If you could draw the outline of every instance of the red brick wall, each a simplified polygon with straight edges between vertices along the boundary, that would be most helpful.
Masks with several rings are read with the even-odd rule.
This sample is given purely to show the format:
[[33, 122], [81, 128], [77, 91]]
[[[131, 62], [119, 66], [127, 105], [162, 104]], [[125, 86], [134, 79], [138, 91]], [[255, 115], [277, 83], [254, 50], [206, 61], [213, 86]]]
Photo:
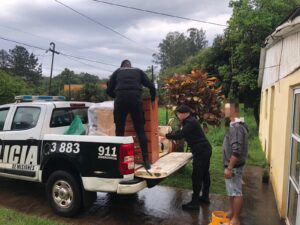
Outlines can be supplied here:
[[[146, 135], [148, 142], [148, 154], [149, 160], [151, 164], [158, 160], [159, 156], [158, 132], [158, 103], [157, 99], [156, 99], [154, 108], [152, 108], [150, 99], [144, 99], [143, 102], [143, 107], [145, 119], [145, 124], [144, 126]], [[134, 140], [135, 150], [135, 163], [141, 164], [143, 162], [142, 155], [137, 135], [136, 135], [132, 121], [130, 115], [128, 115], [126, 121], [125, 132], [125, 136], [133, 136]]]

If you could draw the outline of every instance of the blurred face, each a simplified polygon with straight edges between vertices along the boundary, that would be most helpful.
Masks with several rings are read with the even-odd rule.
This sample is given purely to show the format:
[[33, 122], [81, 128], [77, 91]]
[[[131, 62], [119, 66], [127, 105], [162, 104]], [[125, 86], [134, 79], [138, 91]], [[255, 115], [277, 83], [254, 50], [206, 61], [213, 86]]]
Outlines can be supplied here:
[[182, 121], [187, 118], [190, 114], [189, 112], [187, 113], [183, 113], [177, 112], [176, 114], [179, 120]]

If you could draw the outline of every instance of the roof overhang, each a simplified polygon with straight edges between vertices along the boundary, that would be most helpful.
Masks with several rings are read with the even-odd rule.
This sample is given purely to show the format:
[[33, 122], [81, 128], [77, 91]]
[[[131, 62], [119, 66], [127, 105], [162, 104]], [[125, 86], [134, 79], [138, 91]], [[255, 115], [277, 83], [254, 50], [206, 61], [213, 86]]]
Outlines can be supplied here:
[[291, 14], [286, 17], [280, 25], [276, 28], [274, 32], [265, 39], [265, 44], [264, 48], [261, 49], [260, 60], [258, 80], [258, 86], [261, 87], [263, 78], [264, 70], [265, 63], [266, 51], [280, 41], [289, 36], [300, 31], [300, 7], [296, 7]]
[[265, 43], [265, 48], [268, 49], [279, 41], [288, 36], [292, 34], [300, 31], [300, 7], [297, 7], [281, 24], [277, 27], [273, 33], [266, 38]]

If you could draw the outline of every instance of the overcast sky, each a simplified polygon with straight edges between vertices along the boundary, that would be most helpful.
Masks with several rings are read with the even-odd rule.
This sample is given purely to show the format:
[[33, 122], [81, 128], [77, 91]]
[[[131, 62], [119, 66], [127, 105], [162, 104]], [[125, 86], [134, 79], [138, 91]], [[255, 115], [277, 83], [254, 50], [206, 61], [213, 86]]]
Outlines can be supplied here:
[[[85, 61], [81, 59], [72, 58], [55, 54], [53, 76], [57, 75], [66, 67], [78, 73], [87, 72], [104, 78], [109, 76], [120, 64], [123, 59], [128, 59], [132, 61], [133, 66], [138, 67], [144, 70], [153, 64], [152, 54], [158, 51], [158, 46], [168, 33], [176, 31], [183, 32], [192, 27], [205, 29], [209, 46], [217, 34], [222, 34], [225, 27], [173, 18], [133, 10], [105, 4], [90, 0], [59, 0], [64, 6], [53, 0], [1, 0], [0, 27], [0, 38], [5, 38], [46, 49], [50, 49], [50, 42], [55, 42], [56, 50], [65, 54], [97, 61], [105, 63], [104, 64]], [[222, 24], [226, 24], [231, 15], [232, 11], [228, 6], [230, 0], [110, 0], [106, 0], [109, 2], [173, 15]], [[39, 59], [43, 66], [43, 76], [49, 76], [51, 64], [51, 52], [24, 46], [29, 52], [33, 52]], [[16, 44], [0, 39], [0, 49], [8, 50], [14, 48]], [[113, 30], [107, 29], [83, 17], [66, 7], [70, 7]], [[119, 35], [111, 30], [117, 31]]]

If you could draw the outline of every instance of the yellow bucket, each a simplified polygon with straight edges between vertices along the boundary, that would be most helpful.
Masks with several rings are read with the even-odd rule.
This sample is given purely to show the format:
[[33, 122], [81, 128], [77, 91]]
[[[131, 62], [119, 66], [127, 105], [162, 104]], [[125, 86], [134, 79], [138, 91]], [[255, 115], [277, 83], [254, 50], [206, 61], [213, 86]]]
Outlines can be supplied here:
[[211, 225], [230, 225], [230, 220], [227, 215], [224, 211], [215, 211], [213, 212], [212, 213], [212, 223], [209, 224]]

